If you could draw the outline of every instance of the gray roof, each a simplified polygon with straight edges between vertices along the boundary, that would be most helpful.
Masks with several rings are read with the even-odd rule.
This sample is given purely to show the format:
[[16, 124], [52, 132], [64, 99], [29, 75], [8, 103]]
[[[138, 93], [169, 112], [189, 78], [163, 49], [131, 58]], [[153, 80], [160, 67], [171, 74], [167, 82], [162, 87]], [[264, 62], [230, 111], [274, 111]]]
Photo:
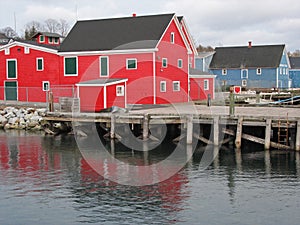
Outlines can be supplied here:
[[146, 49], [155, 48], [175, 14], [160, 14], [162, 15], [143, 16], [119, 18], [82, 21], [78, 21], [72, 29], [62, 44], [60, 50], [61, 52], [84, 51], [101, 51], [119, 49], [117, 50], [140, 49]]
[[285, 46], [286, 45], [264, 45], [262, 46], [252, 46], [250, 49], [248, 46], [238, 47], [219, 47], [215, 49], [216, 52], [213, 57], [212, 61], [210, 65], [210, 69], [233, 68], [275, 68], [279, 67]]
[[31, 37], [34, 38], [41, 34], [42, 35], [49, 37], [52, 37], [63, 38], [63, 36], [57, 33], [45, 32], [37, 32], [36, 34]]
[[300, 57], [290, 57], [289, 60], [290, 58], [291, 69], [300, 69]]
[[189, 74], [193, 76], [194, 75], [198, 75], [202, 76], [200, 75], [204, 76], [205, 74], [205, 76], [210, 75], [214, 75], [212, 74], [211, 74], [208, 72], [203, 71], [191, 68], [189, 70]]
[[51, 45], [42, 44], [38, 43], [35, 41], [25, 40], [21, 40], [17, 39], [14, 41], [26, 44], [30, 44], [31, 45], [41, 47], [50, 49], [57, 50], [59, 49], [59, 46]]
[[80, 85], [106, 85], [111, 83], [120, 82], [124, 82], [128, 80], [126, 79], [94, 79], [96, 80], [92, 80], [84, 81], [77, 84]]

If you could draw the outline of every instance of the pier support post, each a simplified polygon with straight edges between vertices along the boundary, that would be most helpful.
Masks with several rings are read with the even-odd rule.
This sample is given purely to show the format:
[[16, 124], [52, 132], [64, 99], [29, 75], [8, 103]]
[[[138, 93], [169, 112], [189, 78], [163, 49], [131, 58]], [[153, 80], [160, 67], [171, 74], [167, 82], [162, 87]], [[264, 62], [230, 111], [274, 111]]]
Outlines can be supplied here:
[[214, 141], [213, 139], [214, 146], [219, 146], [219, 116], [215, 116], [213, 120], [214, 126], [213, 131], [214, 129], [214, 137], [213, 135]]
[[239, 117], [238, 120], [236, 135], [236, 137], [235, 144], [237, 149], [240, 149], [241, 148], [242, 136], [242, 131], [243, 121], [243, 117]]
[[147, 140], [149, 136], [149, 116], [147, 113], [144, 117], [143, 122], [143, 140]]
[[193, 117], [192, 115], [188, 115], [186, 120], [187, 122], [187, 144], [192, 144], [193, 142]]
[[296, 139], [296, 146], [295, 150], [298, 151], [300, 151], [300, 120], [298, 120], [297, 123]]
[[271, 141], [271, 135], [272, 123], [272, 119], [267, 119], [266, 122], [265, 137], [265, 150], [269, 150], [270, 149]]
[[111, 124], [110, 133], [110, 137], [111, 139], [115, 139], [115, 131], [116, 119], [115, 115], [112, 115], [111, 118]]

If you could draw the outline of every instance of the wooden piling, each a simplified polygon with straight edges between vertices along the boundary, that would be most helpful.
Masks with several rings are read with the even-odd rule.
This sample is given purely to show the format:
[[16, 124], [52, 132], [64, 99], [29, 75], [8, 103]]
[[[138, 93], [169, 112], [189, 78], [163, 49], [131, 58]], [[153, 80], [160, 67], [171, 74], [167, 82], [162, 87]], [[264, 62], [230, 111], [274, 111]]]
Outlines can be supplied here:
[[300, 120], [298, 120], [297, 123], [296, 139], [296, 149], [294, 150], [299, 151], [300, 151]]
[[147, 140], [149, 136], [149, 116], [147, 113], [144, 117], [143, 122], [143, 140]]
[[242, 130], [243, 122], [243, 118], [242, 116], [238, 118], [237, 129], [236, 133], [236, 137], [235, 144], [237, 149], [240, 149], [241, 148], [242, 136]]
[[112, 115], [111, 118], [111, 122], [110, 133], [110, 137], [111, 139], [115, 139], [115, 131], [116, 119], [115, 115]]
[[188, 115], [186, 120], [187, 122], [186, 121], [187, 125], [186, 123], [187, 127], [187, 144], [192, 144], [193, 142], [193, 117], [192, 115]]
[[214, 125], [213, 131], [214, 133], [213, 137], [214, 139], [213, 141], [215, 146], [219, 146], [219, 116], [215, 116], [217, 117], [214, 117], [213, 121]]
[[270, 149], [271, 143], [271, 137], [272, 123], [272, 119], [267, 119], [266, 122], [265, 137], [265, 149], [268, 150]]

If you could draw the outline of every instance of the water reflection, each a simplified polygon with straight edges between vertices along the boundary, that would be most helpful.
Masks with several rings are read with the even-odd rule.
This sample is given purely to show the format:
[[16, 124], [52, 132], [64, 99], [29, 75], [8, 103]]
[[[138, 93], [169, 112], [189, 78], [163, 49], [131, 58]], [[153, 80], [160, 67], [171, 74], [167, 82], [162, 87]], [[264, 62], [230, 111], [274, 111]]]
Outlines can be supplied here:
[[[200, 221], [204, 224], [233, 224], [236, 218], [243, 217], [249, 220], [249, 224], [257, 222], [253, 216], [247, 216], [252, 209], [257, 215], [263, 212], [281, 221], [275, 212], [280, 210], [290, 215], [294, 213], [300, 200], [299, 196], [300, 153], [281, 151], [237, 151], [232, 149], [222, 150], [217, 154], [219, 150], [212, 147], [210, 149], [199, 147], [186, 167], [167, 180], [158, 184], [140, 187], [123, 186], [99, 176], [81, 155], [72, 136], [62, 136], [54, 137], [13, 131], [0, 134], [0, 224], [105, 224], [196, 224]], [[117, 143], [109, 142], [106, 145], [110, 153], [118, 158], [137, 165], [142, 164], [152, 164], [167, 157], [170, 153], [168, 147], [162, 146], [157, 150], [146, 154], [125, 149]], [[212, 164], [205, 170], [201, 170], [201, 159], [207, 150], [214, 159]], [[122, 168], [118, 168], [112, 163], [99, 165], [107, 174], [120, 173]], [[181, 157], [189, 157], [192, 153], [191, 147], [187, 147]], [[290, 218], [292, 222], [298, 221], [296, 213]], [[141, 176], [148, 176], [141, 169]], [[263, 196], [265, 202], [258, 201]], [[254, 206], [258, 202], [263, 206]], [[264, 212], [268, 207], [268, 213]], [[13, 213], [17, 210], [18, 214]]]

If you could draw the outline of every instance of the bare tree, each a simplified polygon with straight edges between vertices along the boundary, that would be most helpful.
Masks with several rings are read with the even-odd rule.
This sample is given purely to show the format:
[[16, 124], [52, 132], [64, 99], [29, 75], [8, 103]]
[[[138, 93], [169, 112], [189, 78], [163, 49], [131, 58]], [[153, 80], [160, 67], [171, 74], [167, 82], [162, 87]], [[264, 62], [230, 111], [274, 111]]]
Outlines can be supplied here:
[[197, 51], [200, 52], [209, 52], [214, 51], [214, 48], [210, 46], [204, 47], [206, 46], [202, 46], [201, 44], [197, 47]]
[[44, 30], [44, 26], [40, 22], [34, 21], [32, 21], [30, 22], [25, 25], [24, 38], [25, 40], [29, 40], [33, 37], [32, 36], [36, 34], [37, 32], [42, 31]]
[[62, 19], [60, 19], [59, 33], [63, 36], [66, 36], [69, 30], [70, 26], [66, 20]]
[[293, 52], [288, 52], [288, 55], [291, 57], [300, 57], [300, 50], [296, 50]]
[[5, 34], [5, 36], [7, 36], [9, 38], [18, 38], [18, 35], [15, 30], [10, 27], [7, 27], [2, 29], [1, 28], [0, 32]]
[[60, 28], [60, 24], [57, 20], [53, 19], [48, 19], [45, 21], [45, 25], [46, 27], [48, 32], [55, 33], [59, 32]]

